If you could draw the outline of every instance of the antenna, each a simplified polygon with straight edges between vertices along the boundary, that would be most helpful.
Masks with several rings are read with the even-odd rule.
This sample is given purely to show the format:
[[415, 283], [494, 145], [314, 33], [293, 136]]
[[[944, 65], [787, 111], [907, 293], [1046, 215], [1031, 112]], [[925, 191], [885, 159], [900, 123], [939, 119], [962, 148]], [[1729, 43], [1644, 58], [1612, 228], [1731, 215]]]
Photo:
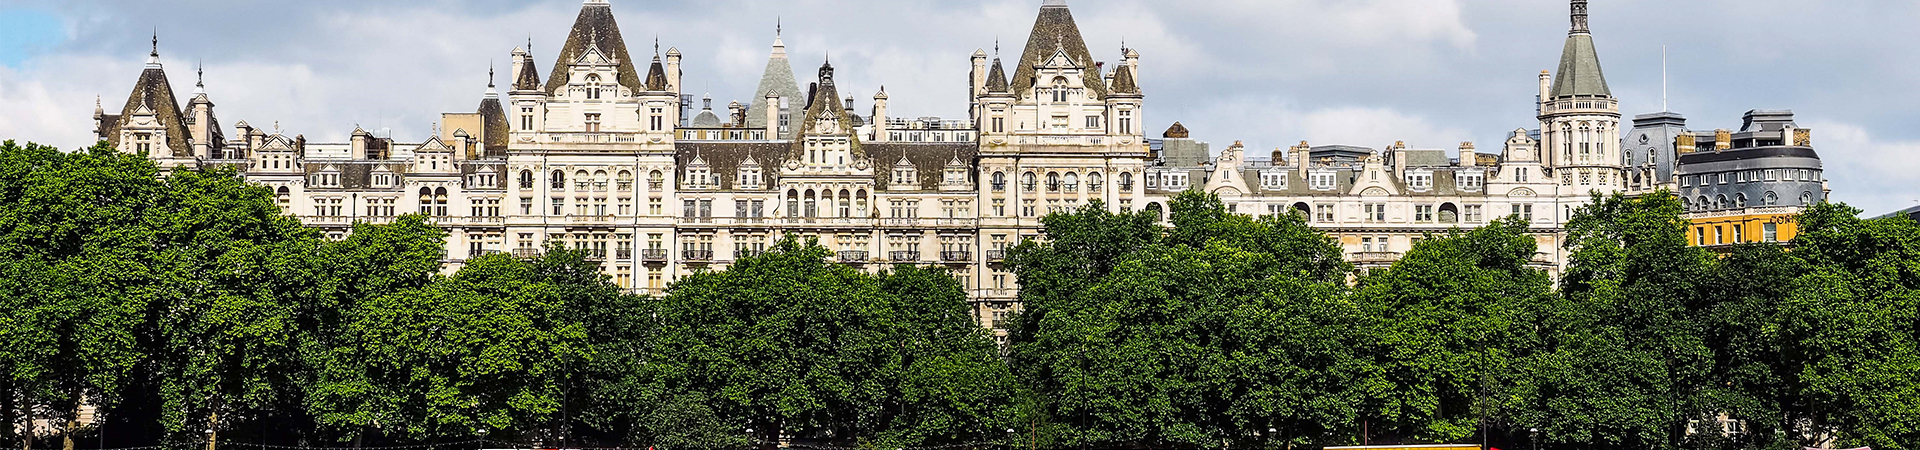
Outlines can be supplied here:
[[1667, 64], [1668, 57], [1667, 50], [1667, 46], [1662, 44], [1662, 104], [1663, 112], [1671, 112], [1669, 105], [1668, 86], [1668, 68]]

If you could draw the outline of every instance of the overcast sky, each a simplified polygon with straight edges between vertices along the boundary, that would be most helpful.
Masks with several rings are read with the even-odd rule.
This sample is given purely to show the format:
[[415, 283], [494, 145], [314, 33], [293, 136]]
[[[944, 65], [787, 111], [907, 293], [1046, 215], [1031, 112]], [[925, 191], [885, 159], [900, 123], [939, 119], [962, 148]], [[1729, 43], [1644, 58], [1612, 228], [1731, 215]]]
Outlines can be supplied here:
[[[162, 59], [183, 102], [192, 90], [195, 65], [205, 62], [208, 91], [225, 125], [243, 121], [320, 141], [343, 140], [355, 125], [390, 128], [398, 140], [422, 140], [441, 112], [473, 111], [484, 91], [490, 61], [505, 75], [510, 51], [530, 38], [544, 76], [580, 7], [580, 0], [255, 1], [223, 0], [0, 0], [0, 137], [76, 148], [88, 144], [95, 96], [122, 104], [147, 57], [150, 35], [158, 28]], [[1140, 80], [1148, 100], [1146, 120], [1152, 135], [1178, 120], [1218, 150], [1239, 139], [1258, 153], [1303, 141], [1379, 148], [1400, 140], [1418, 148], [1454, 148], [1463, 140], [1496, 150], [1509, 130], [1537, 127], [1532, 104], [1538, 71], [1556, 67], [1568, 25], [1565, 0], [1068, 0], [1097, 60], [1119, 61], [1122, 42], [1142, 53]], [[1592, 0], [1593, 25], [1609, 83], [1627, 116], [1661, 110], [1661, 47], [1669, 46], [1671, 109], [1688, 115], [1691, 129], [1737, 128], [1747, 109], [1794, 109], [1825, 160], [1835, 197], [1875, 215], [1920, 203], [1920, 76], [1920, 2], [1909, 0]], [[801, 84], [809, 82], [822, 59], [831, 52], [843, 94], [857, 96], [864, 111], [873, 92], [885, 84], [896, 116], [964, 116], [969, 54], [978, 48], [992, 52], [997, 38], [1009, 54], [1023, 47], [1041, 0], [611, 0], [635, 58], [650, 54], [653, 38], [686, 54], [684, 86], [692, 93], [711, 92], [716, 104], [750, 100], [779, 17]]]

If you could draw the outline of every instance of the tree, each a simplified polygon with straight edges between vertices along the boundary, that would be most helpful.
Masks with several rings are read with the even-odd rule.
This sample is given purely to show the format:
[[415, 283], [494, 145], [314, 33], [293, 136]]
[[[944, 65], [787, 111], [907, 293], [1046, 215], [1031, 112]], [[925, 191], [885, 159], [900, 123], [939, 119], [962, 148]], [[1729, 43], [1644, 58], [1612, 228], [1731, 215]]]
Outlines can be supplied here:
[[[879, 276], [829, 262], [827, 249], [789, 237], [764, 254], [740, 260], [723, 272], [699, 272], [676, 283], [658, 304], [660, 328], [644, 371], [652, 384], [652, 405], [637, 405], [646, 421], [639, 439], [667, 445], [718, 447], [770, 443], [778, 436], [841, 445], [913, 446], [977, 442], [995, 435], [1013, 401], [1013, 388], [991, 340], [969, 318], [964, 292], [944, 271], [902, 267]], [[705, 422], [707, 426], [684, 428], [688, 422]]]
[[0, 309], [5, 309], [0, 338], [6, 339], [0, 357], [6, 364], [5, 429], [11, 435], [13, 424], [43, 418], [60, 426], [70, 438], [81, 405], [112, 406], [120, 400], [121, 388], [144, 356], [138, 343], [154, 274], [145, 255], [156, 235], [144, 222], [144, 215], [156, 207], [164, 189], [157, 179], [157, 168], [144, 158], [118, 153], [104, 145], [71, 154], [35, 144], [20, 146], [10, 141], [0, 144], [0, 275]]
[[1495, 422], [1507, 420], [1503, 406], [1517, 362], [1531, 354], [1536, 345], [1528, 326], [1538, 305], [1549, 303], [1552, 283], [1545, 272], [1531, 266], [1538, 247], [1524, 220], [1509, 218], [1475, 230], [1454, 232], [1422, 241], [1389, 269], [1377, 270], [1360, 279], [1355, 300], [1365, 309], [1383, 382], [1367, 395], [1369, 428], [1389, 442], [1454, 442], [1480, 434]]
[[1673, 448], [1683, 444], [1689, 421], [1708, 417], [1701, 395], [1714, 354], [1704, 341], [1700, 316], [1706, 303], [1701, 293], [1712, 259], [1705, 250], [1687, 245], [1680, 203], [1671, 194], [1659, 193], [1633, 197], [1595, 197], [1594, 202], [1578, 211], [1568, 225], [1567, 247], [1572, 255], [1562, 281], [1562, 295], [1539, 320], [1542, 343], [1540, 353], [1527, 361], [1526, 383], [1516, 397], [1515, 424], [1538, 427], [1542, 443], [1613, 447]]
[[564, 290], [536, 273], [535, 265], [500, 253], [473, 260], [456, 274], [424, 286], [359, 302], [347, 313], [342, 333], [328, 353], [308, 403], [318, 421], [352, 436], [371, 432], [415, 440], [476, 436], [480, 430], [496, 430], [495, 436], [514, 436], [544, 425], [562, 408], [565, 371], [590, 357], [584, 327], [568, 313]]
[[1799, 374], [1805, 365], [1803, 359], [1788, 353], [1783, 333], [1784, 307], [1793, 293], [1794, 280], [1809, 270], [1804, 260], [1777, 244], [1740, 244], [1713, 265], [1711, 276], [1706, 280], [1704, 297], [1709, 301], [1703, 314], [1705, 339], [1713, 349], [1714, 363], [1702, 396], [1702, 410], [1719, 412], [1746, 423], [1743, 432], [1727, 436], [1711, 431], [1694, 435], [1697, 448], [1790, 448], [1816, 445], [1794, 437], [1803, 419], [1811, 419]]
[[1886, 449], [1913, 448], [1920, 436], [1920, 372], [1920, 290], [1920, 227], [1904, 217], [1867, 220], [1857, 218], [1860, 211], [1843, 205], [1823, 204], [1814, 206], [1800, 217], [1801, 233], [1794, 241], [1794, 253], [1807, 261], [1811, 269], [1793, 281], [1792, 292], [1782, 307], [1783, 353], [1795, 363], [1808, 418], [1802, 428], [1791, 431], [1814, 443], [1829, 436], [1843, 445], [1864, 445]]
[[1191, 191], [1172, 201], [1174, 230], [1161, 230], [1152, 214], [1111, 214], [1098, 204], [1073, 213], [1048, 216], [1045, 241], [1021, 243], [1010, 260], [1022, 282], [1025, 311], [1017, 318], [1011, 355], [1022, 381], [1034, 390], [1056, 444], [1078, 446], [1180, 446], [1309, 444], [1333, 440], [1333, 431], [1349, 427], [1356, 412], [1348, 386], [1358, 383], [1368, 369], [1351, 352], [1358, 311], [1339, 299], [1347, 269], [1333, 240], [1312, 231], [1295, 215], [1257, 220], [1225, 213], [1216, 196]]

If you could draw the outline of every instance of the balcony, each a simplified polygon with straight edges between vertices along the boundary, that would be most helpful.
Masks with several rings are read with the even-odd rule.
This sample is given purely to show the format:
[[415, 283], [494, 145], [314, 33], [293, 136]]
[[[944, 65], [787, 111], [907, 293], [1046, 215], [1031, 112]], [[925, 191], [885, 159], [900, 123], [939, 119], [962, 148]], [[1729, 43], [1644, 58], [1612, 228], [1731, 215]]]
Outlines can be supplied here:
[[665, 263], [668, 259], [668, 251], [663, 249], [647, 249], [642, 251], [642, 258], [644, 262], [659, 263]]
[[513, 255], [517, 258], [527, 259], [538, 258], [544, 254], [543, 250], [536, 248], [521, 248], [513, 250]]
[[978, 220], [970, 218], [947, 218], [943, 219], [932, 219], [933, 226], [944, 228], [972, 228], [977, 226]]
[[711, 262], [714, 257], [714, 252], [710, 250], [684, 250], [682, 256], [682, 260], [688, 262]]
[[885, 219], [882, 219], [882, 225], [889, 227], [916, 227], [920, 226], [920, 219], [916, 218], [889, 218]]
[[943, 251], [941, 254], [941, 258], [944, 262], [953, 263], [965, 263], [970, 262], [974, 259], [972, 253], [967, 251]]
[[869, 251], [840, 251], [837, 256], [839, 261], [842, 263], [864, 263], [869, 261]]
[[608, 215], [570, 215], [566, 217], [570, 223], [581, 224], [610, 224], [614, 222], [614, 216]]
[[1350, 262], [1360, 266], [1389, 266], [1400, 259], [1403, 254], [1396, 252], [1357, 252], [1349, 256]]
[[631, 261], [633, 258], [633, 249], [617, 249], [615, 253], [616, 255], [616, 260], [623, 261]]
[[921, 252], [917, 251], [892, 251], [890, 254], [890, 260], [894, 262], [917, 262], [920, 260]]
[[995, 192], [1001, 192], [1005, 191], [1006, 186], [1006, 182], [1000, 182], [996, 183], [991, 183], [992, 189]]
[[733, 252], [733, 260], [737, 261], [748, 258], [760, 256], [765, 253], [764, 251], [744, 250], [737, 250]]
[[986, 257], [989, 262], [1002, 262], [1006, 260], [1007, 252], [1004, 250], [990, 250], [986, 252]]

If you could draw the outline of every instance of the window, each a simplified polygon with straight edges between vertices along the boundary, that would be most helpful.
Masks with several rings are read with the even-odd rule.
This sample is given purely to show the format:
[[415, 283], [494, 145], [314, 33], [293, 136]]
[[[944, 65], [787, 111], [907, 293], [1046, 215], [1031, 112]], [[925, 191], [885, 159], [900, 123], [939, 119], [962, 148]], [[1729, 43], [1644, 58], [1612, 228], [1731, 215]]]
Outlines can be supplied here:
[[1121, 110], [1120, 115], [1119, 126], [1120, 130], [1119, 134], [1127, 135], [1133, 133], [1132, 128], [1132, 110]]
[[1528, 168], [1516, 168], [1515, 179], [1516, 182], [1528, 182]]
[[1004, 191], [1006, 180], [1003, 172], [994, 172], [990, 178], [991, 188], [994, 192]]
[[551, 197], [550, 202], [552, 212], [551, 216], [564, 216], [564, 198], [560, 197]]
[[1093, 172], [1088, 175], [1087, 184], [1089, 192], [1099, 192], [1103, 190], [1104, 186], [1104, 177], [1098, 172]]
[[1100, 116], [1086, 116], [1086, 123], [1085, 128], [1092, 129], [1097, 129], [1101, 128]]
[[1319, 204], [1315, 206], [1315, 221], [1321, 223], [1333, 223], [1335, 220], [1335, 205], [1331, 204]]
[[1408, 185], [1413, 191], [1422, 192], [1431, 190], [1433, 183], [1433, 173], [1426, 171], [1409, 171], [1406, 175]]
[[373, 187], [380, 188], [386, 188], [393, 187], [396, 183], [396, 178], [393, 173], [372, 173], [371, 180]]
[[1332, 172], [1314, 172], [1309, 175], [1310, 189], [1324, 191], [1334, 189], [1335, 181], [1335, 174]]
[[1706, 246], [1706, 231], [1704, 227], [1699, 227], [1701, 228], [1696, 228], [1696, 246]]
[[1463, 207], [1464, 216], [1463, 218], [1466, 223], [1480, 223], [1484, 220], [1483, 209], [1483, 205], [1467, 205]]
[[1022, 175], [1021, 183], [1024, 191], [1029, 192], [1035, 191], [1037, 186], [1036, 175], [1032, 172], [1028, 172]]
[[1286, 180], [1287, 182], [1286, 172], [1273, 171], [1275, 172], [1265, 172], [1261, 173], [1261, 186], [1266, 189], [1273, 190], [1282, 190], [1286, 189]]
[[1772, 223], [1763, 224], [1763, 241], [1770, 243], [1778, 242], [1777, 224]]
[[595, 113], [585, 114], [585, 131], [591, 133], [596, 133], [600, 131], [601, 119], [601, 114]]
[[1386, 213], [1387, 205], [1383, 204], [1365, 204], [1365, 211], [1366, 215], [1365, 217], [1368, 222], [1379, 223], [1384, 223], [1386, 220]]
[[1512, 206], [1512, 216], [1518, 216], [1522, 221], [1533, 222], [1534, 205], [1530, 204], [1516, 204]]
[[550, 188], [556, 190], [561, 190], [565, 189], [565, 173], [559, 170], [553, 170], [550, 175]]
[[587, 88], [585, 88], [586, 98], [589, 99], [601, 99], [601, 87], [598, 85], [601, 79], [597, 74], [591, 74], [586, 77]]
[[992, 199], [993, 209], [993, 215], [997, 217], [1005, 217], [1005, 199]]
[[521, 110], [522, 114], [521, 119], [521, 131], [531, 131], [533, 128], [534, 115], [533, 117], [533, 108], [529, 107], [523, 107]]
[[664, 122], [663, 108], [656, 108], [650, 108], [650, 131], [662, 131]]
[[529, 170], [522, 170], [519, 174], [519, 188], [524, 190], [527, 189], [532, 189], [534, 184], [534, 174]]
[[1053, 103], [1064, 103], [1068, 101], [1068, 89], [1067, 79], [1063, 77], [1056, 77], [1053, 81], [1051, 91]]
[[1120, 188], [1122, 192], [1131, 192], [1134, 184], [1133, 175], [1129, 172], [1123, 172], [1120, 176]]
[[1484, 186], [1484, 173], [1478, 172], [1463, 172], [1457, 174], [1457, 185], [1461, 190], [1472, 191], [1478, 191]]
[[1723, 226], [1714, 226], [1714, 242], [1716, 245], [1721, 244], [1725, 244], [1725, 235]]
[[1421, 223], [1431, 223], [1435, 221], [1435, 207], [1432, 205], [1415, 205], [1415, 221]]
[[[1004, 133], [1005, 131], [1004, 123], [1005, 119], [1002, 117], [992, 117], [992, 131], [995, 133]], [[998, 114], [1001, 112], [997, 111], [994, 113]]]

